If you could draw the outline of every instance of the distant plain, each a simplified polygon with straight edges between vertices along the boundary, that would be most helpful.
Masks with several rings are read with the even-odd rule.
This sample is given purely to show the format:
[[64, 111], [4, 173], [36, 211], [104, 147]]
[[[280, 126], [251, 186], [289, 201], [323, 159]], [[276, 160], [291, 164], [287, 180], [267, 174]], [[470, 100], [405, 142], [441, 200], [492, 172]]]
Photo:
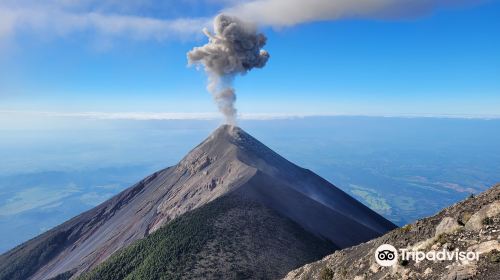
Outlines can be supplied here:
[[[242, 128], [287, 159], [320, 175], [398, 225], [402, 225], [433, 214], [440, 209], [468, 196], [482, 191], [500, 180], [500, 120], [448, 118], [356, 117], [338, 117], [311, 117], [276, 120], [248, 120], [239, 122]], [[191, 149], [204, 139], [219, 125], [219, 121], [170, 120], [99, 120], [95, 119], [51, 117], [36, 120], [20, 119], [13, 121], [5, 117], [0, 117], [0, 245], [1, 253], [100, 203], [156, 170], [175, 164]]]

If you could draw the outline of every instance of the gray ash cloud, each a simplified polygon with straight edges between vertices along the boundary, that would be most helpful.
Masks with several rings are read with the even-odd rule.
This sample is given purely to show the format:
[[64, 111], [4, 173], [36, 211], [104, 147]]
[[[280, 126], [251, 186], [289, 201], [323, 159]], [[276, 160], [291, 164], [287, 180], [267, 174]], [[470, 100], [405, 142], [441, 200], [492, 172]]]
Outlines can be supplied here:
[[214, 33], [209, 32], [207, 28], [202, 31], [209, 37], [209, 42], [203, 46], [195, 48], [188, 52], [187, 56], [190, 65], [203, 65], [208, 77], [209, 82], [207, 87], [208, 91], [212, 94], [217, 104], [219, 109], [224, 115], [228, 124], [235, 124], [237, 112], [235, 106], [236, 97], [235, 90], [232, 85], [235, 76], [239, 74], [243, 75], [254, 68], [261, 68], [265, 66], [269, 58], [268, 52], [262, 49], [266, 43], [267, 39], [264, 34], [258, 32], [256, 25], [241, 20], [233, 16], [221, 14], [214, 19]]

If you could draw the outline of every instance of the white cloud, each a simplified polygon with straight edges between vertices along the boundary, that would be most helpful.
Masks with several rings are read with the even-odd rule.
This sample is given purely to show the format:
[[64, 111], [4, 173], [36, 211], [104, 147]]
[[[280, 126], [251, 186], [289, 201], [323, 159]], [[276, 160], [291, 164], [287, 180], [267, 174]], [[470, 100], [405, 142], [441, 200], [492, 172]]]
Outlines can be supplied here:
[[[37, 111], [4, 111], [0, 110], [0, 121], [2, 118], [9, 119], [18, 119], [22, 117], [51, 118], [77, 118], [101, 120], [135, 120], [139, 121], [156, 120], [217, 120], [221, 119], [221, 115], [215, 112], [199, 113], [183, 113], [161, 112], [59, 112]], [[301, 113], [243, 113], [238, 115], [238, 120], [265, 120], [288, 119], [292, 119], [312, 117], [358, 116], [368, 117], [425, 118], [449, 118], [472, 119], [500, 119], [500, 115], [459, 114], [331, 114], [325, 113], [321, 114]]]
[[152, 17], [153, 11], [172, 11], [170, 16], [186, 13], [192, 10], [201, 9], [212, 10], [222, 8], [222, 12], [230, 13], [262, 25], [278, 27], [288, 26], [313, 21], [349, 18], [377, 18], [388, 19], [413, 17], [428, 13], [440, 7], [454, 6], [465, 3], [475, 3], [483, 1], [463, 0], [308, 0], [190, 0], [168, 1], [139, 0], [0, 0], [0, 39], [21, 32], [33, 32], [43, 35], [64, 35], [74, 32], [91, 30], [107, 38], [116, 36], [142, 40], [187, 39], [200, 34], [202, 28], [210, 25], [213, 15], [199, 18], [188, 17], [172, 18]]
[[[102, 120], [216, 120], [221, 119], [221, 115], [215, 112], [197, 113], [183, 113], [161, 112], [58, 112], [36, 111], [0, 111], [0, 118], [4, 117], [7, 118], [34, 117], [65, 118], [80, 118]], [[299, 118], [308, 116], [310, 115], [298, 114], [274, 113], [246, 113], [237, 115], [239, 119], [248, 120], [259, 120], [282, 119]]]
[[161, 112], [157, 113], [153, 112], [59, 112], [37, 111], [0, 111], [0, 116], [9, 117], [7, 116], [16, 117], [44, 117], [67, 118], [85, 118], [90, 119], [113, 120], [190, 120], [188, 119], [197, 120], [208, 120], [221, 118], [218, 113], [177, 113]]
[[162, 19], [149, 17], [97, 12], [99, 11], [77, 12], [71, 11], [58, 7], [51, 6], [47, 7], [35, 6], [20, 6], [4, 5], [0, 4], [0, 38], [4, 37], [8, 37], [19, 32], [31, 32], [42, 35], [51, 35], [62, 36], [74, 32], [93, 30], [98, 35], [109, 37], [123, 37], [140, 40], [156, 40], [160, 41], [172, 38], [179, 39], [190, 38], [199, 34], [202, 28], [209, 25], [212, 19], [207, 18], [188, 18]]

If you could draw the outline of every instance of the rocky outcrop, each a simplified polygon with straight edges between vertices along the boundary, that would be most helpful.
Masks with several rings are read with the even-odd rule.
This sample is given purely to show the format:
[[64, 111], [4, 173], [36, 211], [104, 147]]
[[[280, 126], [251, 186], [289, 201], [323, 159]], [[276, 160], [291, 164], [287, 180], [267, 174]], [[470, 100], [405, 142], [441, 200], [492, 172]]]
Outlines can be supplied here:
[[466, 229], [471, 230], [480, 230], [483, 226], [484, 225], [486, 220], [496, 216], [500, 214], [500, 201], [496, 201], [492, 203], [485, 206], [479, 210], [479, 211], [472, 215], [465, 225]]
[[[476, 197], [471, 197], [445, 209], [433, 217], [426, 218], [392, 231], [383, 236], [360, 245], [338, 251], [321, 260], [304, 266], [289, 273], [284, 279], [343, 279], [373, 280], [380, 279], [423, 279], [458, 280], [469, 279], [496, 280], [500, 278], [500, 185], [497, 185]], [[374, 252], [381, 244], [390, 244], [399, 249], [417, 250], [425, 252], [471, 252], [478, 255], [478, 259], [460, 259], [435, 261], [425, 260], [419, 262], [412, 260], [404, 261], [400, 258], [393, 266], [381, 266], [376, 262]]]

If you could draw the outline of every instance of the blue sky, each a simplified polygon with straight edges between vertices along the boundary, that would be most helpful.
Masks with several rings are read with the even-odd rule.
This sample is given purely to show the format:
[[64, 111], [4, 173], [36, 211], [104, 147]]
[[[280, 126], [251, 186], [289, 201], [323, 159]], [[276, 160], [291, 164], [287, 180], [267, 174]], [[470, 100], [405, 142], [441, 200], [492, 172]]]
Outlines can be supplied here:
[[[268, 39], [267, 49], [271, 57], [265, 69], [258, 69], [236, 79], [237, 107], [241, 113], [318, 114], [362, 114], [385, 115], [398, 114], [446, 115], [500, 115], [500, 37], [498, 33], [500, 6], [499, 1], [482, 1], [477, 5], [464, 1], [464, 5], [454, 6], [438, 5], [423, 13], [388, 17], [364, 11], [360, 15], [335, 17], [330, 15], [286, 24], [274, 21], [276, 17], [257, 16]], [[216, 107], [205, 89], [206, 78], [203, 72], [187, 67], [186, 52], [206, 41], [199, 30], [203, 23], [221, 10], [238, 6], [241, 1], [204, 0], [196, 1], [132, 1], [65, 1], [53, 0], [41, 5], [34, 1], [0, 1], [0, 65], [0, 111], [97, 112], [216, 112]], [[163, 22], [170, 23], [179, 19], [185, 20], [178, 29], [164, 28]], [[67, 15], [91, 15], [91, 21], [83, 21]]]

